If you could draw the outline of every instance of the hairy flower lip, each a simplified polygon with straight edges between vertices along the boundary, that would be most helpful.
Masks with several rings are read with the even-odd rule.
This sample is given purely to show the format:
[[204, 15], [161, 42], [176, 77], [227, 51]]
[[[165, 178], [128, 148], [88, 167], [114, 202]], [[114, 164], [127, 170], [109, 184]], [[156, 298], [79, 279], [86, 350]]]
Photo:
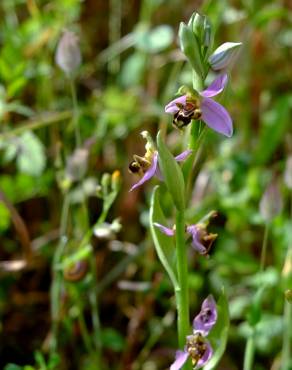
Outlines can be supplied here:
[[[232, 120], [227, 110], [220, 104], [211, 99], [212, 98], [222, 92], [224, 89], [228, 80], [227, 74], [221, 74], [210, 84], [208, 88], [198, 93], [201, 97], [200, 108], [202, 112], [202, 119], [209, 127], [215, 131], [228, 137], [231, 137], [233, 133], [233, 127]], [[173, 100], [167, 104], [165, 108], [165, 112], [170, 114], [174, 114], [180, 111], [180, 106], [181, 104], [184, 108], [190, 98], [187, 94], [185, 94]]]

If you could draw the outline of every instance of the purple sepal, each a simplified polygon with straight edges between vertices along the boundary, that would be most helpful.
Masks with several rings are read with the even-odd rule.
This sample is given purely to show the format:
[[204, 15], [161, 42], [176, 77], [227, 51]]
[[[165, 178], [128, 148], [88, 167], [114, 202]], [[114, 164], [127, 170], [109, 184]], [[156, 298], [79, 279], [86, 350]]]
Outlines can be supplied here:
[[168, 236], [174, 236], [174, 230], [170, 228], [164, 226], [158, 223], [154, 223], [154, 227], [155, 226], [160, 229], [161, 232]]
[[184, 365], [187, 360], [189, 356], [190, 355], [186, 352], [182, 351], [177, 351], [176, 354], [175, 360], [173, 364], [171, 365], [170, 370], [179, 370]]
[[173, 100], [165, 106], [165, 112], [168, 113], [173, 114], [179, 111], [180, 108], [177, 105], [177, 104], [182, 105], [186, 105], [186, 99], [187, 101], [186, 95], [182, 95], [184, 96], [180, 96], [180, 97]]
[[203, 302], [200, 313], [197, 315], [193, 321], [193, 326], [194, 332], [198, 332], [197, 331], [201, 332], [203, 336], [209, 335], [208, 334], [215, 324], [217, 320], [217, 312], [216, 303], [212, 295], [209, 295]]
[[187, 150], [186, 150], [177, 156], [175, 158], [176, 161], [179, 162], [184, 161], [192, 152], [193, 151], [189, 149]]
[[158, 152], [156, 151], [153, 156], [152, 161], [152, 163], [148, 170], [147, 170], [142, 178], [135, 184], [134, 184], [130, 190], [131, 191], [132, 191], [143, 184], [155, 175], [157, 169], [158, 161]]
[[202, 120], [211, 128], [215, 131], [220, 133], [228, 137], [231, 137], [233, 133], [233, 126], [231, 118], [228, 112], [223, 106], [209, 98], [205, 97], [201, 104], [202, 116]]
[[205, 341], [206, 347], [207, 347], [203, 356], [199, 360], [197, 364], [194, 368], [195, 369], [199, 369], [203, 367], [209, 361], [213, 354], [213, 350], [210, 344], [206, 339]]
[[187, 227], [187, 233], [189, 233], [191, 235], [192, 239], [192, 246], [198, 253], [202, 254], [206, 254], [206, 250], [205, 246], [201, 243], [200, 232], [200, 231], [196, 225], [191, 225]]
[[199, 93], [201, 94], [200, 95], [204, 97], [212, 97], [217, 95], [222, 92], [228, 80], [228, 78], [227, 74], [222, 74], [211, 83], [208, 87], [208, 88]]

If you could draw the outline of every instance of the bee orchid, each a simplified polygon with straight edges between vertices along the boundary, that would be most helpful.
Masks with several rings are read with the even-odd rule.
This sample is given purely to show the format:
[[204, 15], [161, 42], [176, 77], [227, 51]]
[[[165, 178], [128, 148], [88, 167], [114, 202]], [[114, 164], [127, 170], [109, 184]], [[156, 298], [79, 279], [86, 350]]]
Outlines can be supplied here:
[[215, 131], [228, 137], [231, 137], [233, 133], [233, 126], [231, 117], [225, 108], [220, 104], [214, 101], [212, 98], [222, 92], [224, 89], [228, 79], [227, 74], [222, 74], [210, 84], [208, 88], [200, 92], [190, 92], [175, 99], [166, 105], [165, 112], [174, 115], [173, 123], [177, 128], [181, 128], [189, 124], [193, 120], [202, 119], [209, 127]]
[[[163, 178], [159, 167], [158, 160], [158, 152], [152, 139], [147, 131], [143, 131], [141, 134], [143, 138], [147, 140], [145, 147], [146, 151], [143, 157], [136, 155], [132, 156], [134, 160], [130, 163], [129, 168], [129, 172], [140, 175], [141, 179], [131, 187], [130, 191], [132, 191], [143, 184], [154, 176], [155, 176], [162, 180]], [[179, 162], [183, 161], [191, 154], [192, 150], [187, 150], [175, 157], [175, 161]]]
[[176, 357], [174, 363], [171, 365], [170, 370], [178, 370], [182, 368], [186, 361], [190, 358], [192, 362], [193, 368], [196, 370], [201, 368], [209, 361], [213, 354], [213, 350], [209, 342], [206, 338], [211, 330], [214, 326], [217, 320], [217, 310], [215, 301], [212, 295], [209, 295], [203, 302], [200, 313], [197, 315], [193, 321], [193, 334], [186, 337], [186, 344], [183, 351], [180, 350], [176, 352]]
[[[195, 225], [190, 225], [186, 227], [186, 233], [192, 238], [191, 244], [193, 248], [197, 252], [202, 255], [207, 255], [214, 241], [217, 237], [218, 234], [208, 233], [205, 225], [201, 224], [193, 224]], [[168, 236], [174, 236], [175, 232], [174, 228], [169, 228], [165, 226], [158, 223], [154, 223], [155, 226], [160, 229], [161, 232]]]

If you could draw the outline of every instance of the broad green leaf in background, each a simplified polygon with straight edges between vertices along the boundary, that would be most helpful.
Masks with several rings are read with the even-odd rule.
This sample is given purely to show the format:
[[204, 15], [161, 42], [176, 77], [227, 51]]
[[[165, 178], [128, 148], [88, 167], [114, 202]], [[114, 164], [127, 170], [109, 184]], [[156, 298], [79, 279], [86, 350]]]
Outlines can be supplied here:
[[264, 284], [263, 286], [259, 287], [252, 300], [250, 308], [247, 315], [247, 319], [249, 323], [252, 327], [255, 327], [257, 323], [261, 320], [262, 310], [262, 303], [263, 295], [265, 291], [266, 287]]
[[257, 164], [264, 164], [270, 159], [277, 147], [281, 142], [286, 132], [288, 126], [291, 122], [290, 117], [291, 117], [292, 101], [292, 95], [285, 95], [280, 97], [273, 105], [273, 109], [267, 112], [263, 117], [261, 129], [257, 146], [254, 155], [256, 165]]
[[181, 168], [179, 166], [165, 144], [164, 143], [160, 133], [158, 133], [157, 138], [157, 144], [159, 155], [159, 165], [163, 175], [165, 182], [174, 202], [177, 209], [179, 210], [183, 210], [185, 206], [185, 202], [184, 191], [185, 187], [184, 180]]
[[45, 167], [46, 163], [45, 149], [44, 146], [38, 137], [31, 131], [27, 131], [20, 136], [19, 141], [19, 152], [17, 156], [17, 166], [20, 172], [29, 174], [33, 176], [37, 176], [41, 175]]
[[167, 224], [164, 216], [160, 206], [159, 196], [159, 192], [160, 186], [156, 186], [153, 191], [150, 208], [150, 214], [149, 212], [150, 220], [150, 228], [156, 251], [161, 262], [168, 274], [171, 280], [174, 287], [178, 286], [177, 279], [175, 270], [174, 259], [175, 251], [174, 238], [167, 236], [163, 233], [156, 227], [155, 227], [154, 223], [159, 223], [165, 225]]
[[0, 201], [0, 232], [5, 231], [10, 225], [11, 220], [10, 217], [10, 213], [9, 211], [4, 204]]
[[123, 349], [125, 345], [125, 340], [123, 336], [116, 330], [112, 328], [104, 328], [101, 334], [101, 339], [104, 347], [112, 350], [115, 352], [121, 352]]
[[170, 46], [174, 38], [174, 34], [173, 30], [170, 26], [166, 25], [161, 25], [150, 30], [147, 30], [143, 32], [137, 32], [137, 43], [136, 45], [138, 49], [149, 53], [156, 53], [160, 52], [164, 50]]
[[208, 338], [210, 341], [214, 352], [212, 357], [210, 361], [204, 366], [204, 370], [211, 370], [215, 369], [220, 360], [224, 353], [226, 346], [228, 337], [229, 325], [229, 315], [228, 304], [226, 296], [223, 289], [217, 304], [217, 308], [218, 316], [217, 321], [213, 329], [212, 329]]

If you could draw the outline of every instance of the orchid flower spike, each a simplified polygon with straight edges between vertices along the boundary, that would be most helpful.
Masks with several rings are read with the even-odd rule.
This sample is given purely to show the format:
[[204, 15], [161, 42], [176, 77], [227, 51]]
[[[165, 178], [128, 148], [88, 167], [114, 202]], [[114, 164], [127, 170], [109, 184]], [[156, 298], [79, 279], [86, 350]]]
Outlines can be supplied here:
[[203, 302], [200, 313], [197, 315], [193, 321], [193, 334], [186, 337], [186, 344], [183, 351], [179, 350], [176, 353], [176, 357], [174, 363], [171, 365], [170, 370], [178, 370], [182, 368], [186, 361], [190, 358], [192, 362], [193, 369], [199, 369], [203, 367], [209, 361], [213, 354], [213, 350], [209, 342], [206, 338], [209, 333], [214, 326], [217, 320], [217, 312], [216, 303], [212, 295], [209, 295]]
[[[191, 236], [192, 240], [191, 244], [194, 250], [198, 252], [199, 254], [208, 256], [208, 253], [214, 241], [217, 237], [218, 234], [208, 233], [206, 229], [206, 225], [198, 223], [199, 224], [194, 224], [186, 227], [186, 231], [189, 236]], [[175, 232], [174, 228], [169, 228], [158, 223], [154, 223], [155, 226], [159, 228], [161, 232], [168, 236], [174, 236]]]
[[182, 128], [190, 123], [192, 119], [196, 120], [201, 119], [213, 130], [228, 137], [231, 137], [233, 133], [233, 126], [231, 117], [225, 108], [220, 104], [216, 102], [211, 98], [222, 92], [228, 80], [227, 74], [222, 74], [211, 83], [208, 88], [198, 93], [188, 93], [177, 98], [168, 103], [165, 108], [165, 112], [174, 115], [173, 123], [178, 129]]
[[[131, 187], [130, 192], [143, 184], [154, 176], [155, 176], [162, 180], [162, 176], [161, 172], [159, 168], [158, 159], [158, 152], [152, 139], [150, 135], [147, 131], [142, 131], [141, 136], [147, 141], [145, 147], [146, 152], [143, 157], [136, 155], [133, 156], [133, 161], [129, 165], [129, 172], [140, 175], [141, 179]], [[174, 158], [178, 162], [183, 161], [191, 154], [192, 150], [186, 150]]]

